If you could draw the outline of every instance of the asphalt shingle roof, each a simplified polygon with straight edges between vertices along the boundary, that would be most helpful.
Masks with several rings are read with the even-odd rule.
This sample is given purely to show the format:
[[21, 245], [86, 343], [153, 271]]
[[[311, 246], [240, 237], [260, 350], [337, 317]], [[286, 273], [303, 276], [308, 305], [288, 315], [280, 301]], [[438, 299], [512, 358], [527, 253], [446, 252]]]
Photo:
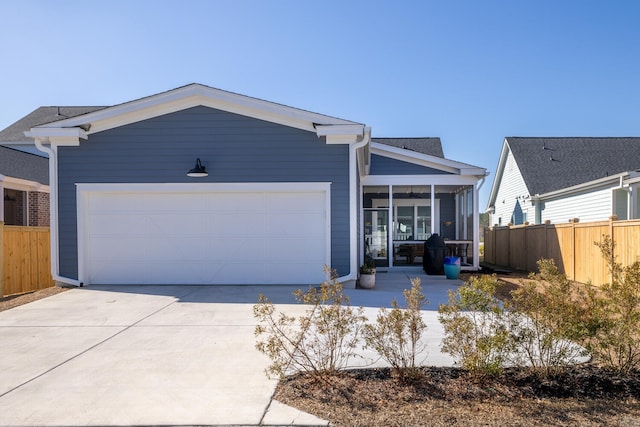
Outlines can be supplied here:
[[412, 138], [378, 138], [372, 137], [371, 141], [399, 148], [407, 149], [413, 151], [445, 159], [440, 138], [434, 137]]
[[623, 172], [640, 170], [640, 137], [507, 137], [506, 140], [531, 195], [542, 194], [581, 184]]
[[24, 136], [24, 132], [29, 130], [33, 127], [81, 115], [106, 108], [103, 106], [74, 106], [70, 107], [46, 106], [38, 108], [19, 120], [9, 126], [0, 132], [0, 143], [19, 142], [32, 142], [32, 140]]
[[0, 146], [0, 174], [11, 177], [37, 182], [41, 184], [49, 185], [48, 161], [49, 162], [47, 158], [6, 147]]

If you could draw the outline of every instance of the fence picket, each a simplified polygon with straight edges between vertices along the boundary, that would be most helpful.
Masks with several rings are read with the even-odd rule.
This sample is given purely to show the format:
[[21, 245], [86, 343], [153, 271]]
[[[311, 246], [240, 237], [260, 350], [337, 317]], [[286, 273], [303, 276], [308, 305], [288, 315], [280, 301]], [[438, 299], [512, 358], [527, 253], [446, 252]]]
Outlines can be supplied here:
[[48, 227], [29, 227], [0, 225], [2, 229], [1, 233], [3, 237], [0, 241], [2, 245], [2, 260], [3, 269], [0, 269], [2, 283], [0, 285], [0, 296], [22, 293], [55, 286], [50, 271], [50, 249], [49, 244], [50, 232]]

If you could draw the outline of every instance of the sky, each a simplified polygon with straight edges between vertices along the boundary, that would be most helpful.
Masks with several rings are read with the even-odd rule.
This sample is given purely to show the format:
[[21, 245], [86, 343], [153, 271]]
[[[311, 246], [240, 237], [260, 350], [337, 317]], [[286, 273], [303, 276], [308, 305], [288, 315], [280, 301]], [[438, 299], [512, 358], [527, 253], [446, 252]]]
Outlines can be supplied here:
[[480, 207], [485, 208], [505, 136], [640, 136], [640, 1], [632, 0], [388, 0], [321, 0], [161, 0], [56, 0], [0, 0], [0, 130], [42, 105], [114, 105], [189, 84], [196, 83], [370, 125], [374, 137], [440, 137], [446, 158], [486, 168], [490, 174], [480, 192]]

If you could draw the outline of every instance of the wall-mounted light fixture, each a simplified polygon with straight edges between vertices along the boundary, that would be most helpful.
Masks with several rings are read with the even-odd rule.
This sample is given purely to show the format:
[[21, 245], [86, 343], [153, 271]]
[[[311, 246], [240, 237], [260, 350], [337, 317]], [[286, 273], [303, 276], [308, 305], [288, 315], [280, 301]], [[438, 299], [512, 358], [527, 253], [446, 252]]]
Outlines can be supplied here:
[[188, 172], [186, 176], [193, 177], [204, 177], [208, 176], [208, 173], [206, 172], [206, 168], [202, 165], [200, 160], [201, 159], [197, 158], [195, 167]]

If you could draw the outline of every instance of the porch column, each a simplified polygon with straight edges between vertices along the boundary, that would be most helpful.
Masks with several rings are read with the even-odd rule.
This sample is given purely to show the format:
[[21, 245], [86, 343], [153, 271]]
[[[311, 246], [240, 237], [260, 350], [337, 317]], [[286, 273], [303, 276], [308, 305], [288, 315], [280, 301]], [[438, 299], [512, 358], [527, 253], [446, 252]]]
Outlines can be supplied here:
[[475, 270], [479, 269], [479, 235], [480, 237], [479, 228], [480, 224], [479, 217], [479, 193], [477, 184], [473, 184], [473, 211], [472, 211], [474, 235], [473, 236], [473, 251], [474, 255], [473, 260], [473, 267]]
[[[435, 219], [436, 214], [435, 209], [435, 184], [431, 184], [430, 187], [430, 205], [431, 225], [430, 223], [431, 230], [431, 234], [434, 234], [436, 229], [435, 228], [436, 224]], [[440, 233], [441, 235], [441, 230], [438, 230]]]

